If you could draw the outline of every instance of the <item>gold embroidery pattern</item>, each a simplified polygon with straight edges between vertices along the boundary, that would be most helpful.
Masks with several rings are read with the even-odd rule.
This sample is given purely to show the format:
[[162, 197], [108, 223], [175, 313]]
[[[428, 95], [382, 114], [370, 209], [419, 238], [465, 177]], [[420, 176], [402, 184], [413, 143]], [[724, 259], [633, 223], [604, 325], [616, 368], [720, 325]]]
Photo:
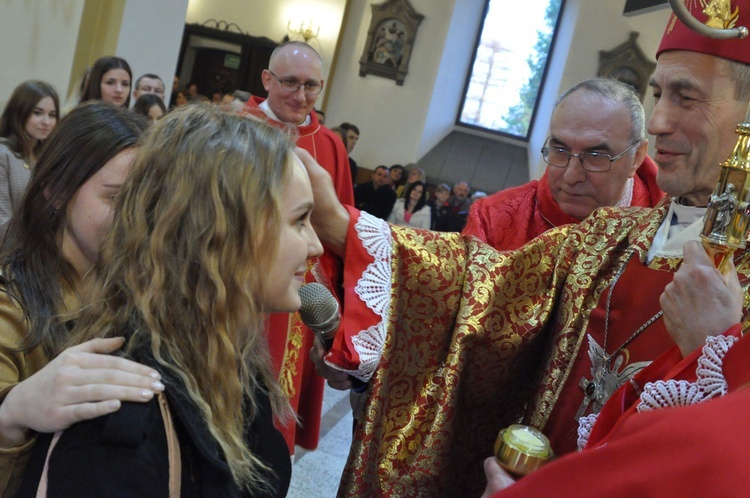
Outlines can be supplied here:
[[284, 356], [279, 375], [279, 382], [284, 392], [292, 399], [297, 393], [296, 391], [295, 380], [300, 376], [299, 369], [301, 352], [303, 341], [303, 325], [298, 313], [296, 312], [289, 315], [286, 346], [285, 347]]
[[[543, 428], [582, 344], [591, 311], [625, 259], [628, 247], [635, 247], [640, 260], [644, 262], [653, 237], [667, 211], [669, 199], [654, 209], [605, 209], [578, 226], [553, 229], [518, 251], [499, 253], [473, 240], [465, 240], [457, 234], [443, 234], [393, 227], [392, 286], [391, 319], [380, 366], [371, 380], [368, 400], [341, 483], [339, 496], [479, 496], [486, 484], [481, 461], [492, 454], [492, 445], [499, 429], [524, 417]], [[744, 255], [737, 268], [745, 280], [750, 282], [750, 255]], [[657, 260], [651, 266], [674, 272], [679, 261]]]

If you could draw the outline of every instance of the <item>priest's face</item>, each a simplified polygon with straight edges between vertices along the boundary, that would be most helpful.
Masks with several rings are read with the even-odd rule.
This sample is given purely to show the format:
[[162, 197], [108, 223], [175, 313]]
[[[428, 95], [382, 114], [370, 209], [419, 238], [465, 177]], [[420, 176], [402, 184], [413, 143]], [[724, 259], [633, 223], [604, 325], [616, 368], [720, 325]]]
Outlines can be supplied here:
[[[595, 152], [617, 156], [634, 143], [630, 113], [623, 105], [586, 90], [578, 90], [569, 95], [559, 103], [552, 115], [550, 126], [550, 136], [547, 147], [565, 149], [572, 154]], [[623, 196], [628, 180], [633, 177], [646, 152], [647, 144], [645, 140], [611, 163], [610, 171], [587, 171], [578, 157], [570, 157], [567, 167], [548, 166], [548, 179], [552, 196], [566, 214], [578, 219], [584, 219], [596, 208], [616, 205]]]
[[734, 130], [737, 124], [743, 121], [747, 103], [738, 101], [735, 96], [735, 84], [730, 75], [730, 68], [727, 60], [699, 53], [684, 51], [669, 51], [660, 55], [654, 75], [650, 83], [655, 97], [655, 107], [648, 125], [648, 132], [655, 137], [655, 160], [658, 166], [657, 184], [671, 196], [681, 196], [684, 202], [694, 205], [705, 205], [718, 180], [720, 169], [718, 165], [729, 157], [737, 140]]
[[[278, 54], [270, 61], [269, 69], [262, 72], [262, 81], [265, 89], [268, 93], [268, 105], [274, 113], [282, 122], [294, 124], [301, 124], [312, 111], [319, 95], [307, 94], [304, 89], [304, 84], [312, 84], [323, 85], [321, 62], [317, 54], [307, 47], [292, 44], [281, 48]], [[282, 86], [282, 81], [291, 86], [294, 82], [298, 84], [295, 91], [287, 91]]]

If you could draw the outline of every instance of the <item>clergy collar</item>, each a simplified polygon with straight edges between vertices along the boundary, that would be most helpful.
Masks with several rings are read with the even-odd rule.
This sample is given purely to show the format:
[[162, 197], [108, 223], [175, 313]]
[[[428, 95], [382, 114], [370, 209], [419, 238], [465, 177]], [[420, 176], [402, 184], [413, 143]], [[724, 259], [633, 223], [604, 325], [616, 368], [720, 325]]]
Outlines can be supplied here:
[[647, 262], [650, 263], [655, 257], [672, 258], [682, 258], [683, 254], [682, 250], [685, 243], [690, 240], [700, 240], [700, 233], [703, 227], [702, 219], [706, 211], [706, 207], [688, 206], [680, 204], [676, 198], [672, 198], [669, 210], [661, 225], [655, 235], [648, 253]]
[[[275, 121], [280, 122], [284, 122], [280, 119], [279, 119], [271, 109], [268, 103], [268, 99], [267, 99], [260, 103], [258, 107], [265, 113], [267, 117]], [[294, 126], [308, 126], [311, 122], [311, 118], [309, 114], [308, 114], [303, 122]], [[294, 124], [292, 123], [284, 123], [287, 124]]]
[[689, 225], [700, 219], [702, 219], [706, 211], [706, 206], [691, 206], [682, 204], [680, 198], [673, 198], [670, 208], [670, 211], [673, 215], [670, 221], [670, 225]]

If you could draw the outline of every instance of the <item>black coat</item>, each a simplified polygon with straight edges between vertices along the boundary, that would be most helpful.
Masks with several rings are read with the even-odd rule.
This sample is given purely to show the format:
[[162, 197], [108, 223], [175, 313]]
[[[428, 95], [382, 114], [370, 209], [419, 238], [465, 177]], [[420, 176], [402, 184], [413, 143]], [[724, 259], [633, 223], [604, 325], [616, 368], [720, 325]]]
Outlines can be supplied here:
[[[76, 424], [63, 432], [50, 458], [48, 481], [48, 497], [119, 497], [168, 498], [168, 453], [165, 432], [158, 401], [155, 397], [149, 403], [124, 403], [120, 410], [112, 414]], [[260, 412], [246, 433], [249, 447], [275, 474], [272, 479], [276, 491], [270, 494], [241, 493], [233, 481], [219, 446], [206, 427], [196, 406], [187, 396], [180, 382], [162, 372], [166, 393], [180, 445], [182, 466], [181, 483], [181, 496], [187, 498], [197, 497], [214, 498], [219, 497], [286, 496], [291, 476], [291, 462], [284, 438], [273, 425], [270, 401], [265, 393], [259, 393]], [[43, 435], [37, 443], [17, 497], [34, 497], [42, 471], [51, 435]]]

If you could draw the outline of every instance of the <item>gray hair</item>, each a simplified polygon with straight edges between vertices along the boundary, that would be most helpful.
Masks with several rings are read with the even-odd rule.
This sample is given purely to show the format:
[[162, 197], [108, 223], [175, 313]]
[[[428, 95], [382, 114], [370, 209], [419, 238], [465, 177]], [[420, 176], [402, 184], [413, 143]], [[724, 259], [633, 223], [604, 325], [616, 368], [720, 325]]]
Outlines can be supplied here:
[[740, 101], [745, 102], [750, 101], [750, 64], [730, 60], [726, 59], [729, 65], [730, 78], [735, 82], [735, 98]]
[[555, 104], [555, 109], [567, 97], [573, 93], [580, 90], [597, 94], [608, 100], [622, 105], [629, 113], [631, 117], [631, 142], [645, 139], [645, 112], [637, 94], [631, 86], [611, 78], [592, 78], [583, 81], [577, 84], [563, 93], [558, 99]]

